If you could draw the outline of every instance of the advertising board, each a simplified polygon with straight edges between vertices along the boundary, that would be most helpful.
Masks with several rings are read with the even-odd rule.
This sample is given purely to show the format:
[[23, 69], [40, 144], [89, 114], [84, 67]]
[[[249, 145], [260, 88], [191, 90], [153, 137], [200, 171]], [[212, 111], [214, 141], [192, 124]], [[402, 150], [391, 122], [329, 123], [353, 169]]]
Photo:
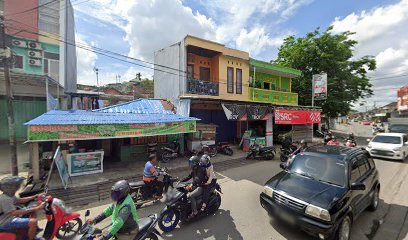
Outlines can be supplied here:
[[321, 118], [320, 113], [320, 111], [314, 110], [292, 110], [280, 109], [276, 109], [275, 112], [275, 124], [309, 124], [320, 123]]

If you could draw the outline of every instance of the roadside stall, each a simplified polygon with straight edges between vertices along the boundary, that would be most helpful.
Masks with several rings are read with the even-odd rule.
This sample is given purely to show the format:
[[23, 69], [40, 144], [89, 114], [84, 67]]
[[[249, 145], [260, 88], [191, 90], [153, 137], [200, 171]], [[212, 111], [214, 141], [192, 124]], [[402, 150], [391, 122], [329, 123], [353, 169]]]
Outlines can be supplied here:
[[141, 99], [109, 107], [90, 111], [82, 110], [56, 110], [50, 111], [26, 123], [28, 127], [28, 143], [30, 147], [30, 157], [34, 179], [40, 179], [40, 157], [45, 152], [54, 152], [60, 146], [63, 157], [68, 168], [69, 175], [74, 176], [101, 173], [113, 163], [118, 162], [127, 162], [146, 161], [148, 156], [147, 143], [167, 144], [176, 138], [182, 141], [184, 133], [192, 133], [196, 131], [196, 118], [184, 117], [175, 114], [167, 101], [159, 99]]

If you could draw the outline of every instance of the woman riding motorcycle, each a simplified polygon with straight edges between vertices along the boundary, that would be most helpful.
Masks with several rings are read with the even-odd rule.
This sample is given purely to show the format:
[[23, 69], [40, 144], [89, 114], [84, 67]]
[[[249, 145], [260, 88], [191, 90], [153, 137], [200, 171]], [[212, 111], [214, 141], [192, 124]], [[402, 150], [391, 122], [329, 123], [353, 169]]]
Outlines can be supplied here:
[[209, 156], [205, 154], [201, 157], [200, 162], [200, 166], [204, 168], [205, 168], [207, 181], [203, 184], [203, 193], [202, 200], [203, 202], [202, 206], [201, 211], [204, 211], [207, 205], [209, 198], [210, 190], [216, 185], [217, 179], [214, 170], [213, 165], [210, 160]]
[[203, 189], [203, 184], [206, 180], [206, 172], [205, 168], [201, 167], [199, 163], [200, 163], [200, 158], [197, 156], [192, 156], [189, 160], [189, 164], [191, 171], [189, 175], [185, 178], [181, 180], [181, 182], [185, 182], [191, 179], [193, 179], [193, 180], [192, 184], [186, 187], [187, 190], [192, 192], [188, 193], [188, 197], [190, 198], [191, 202], [192, 213], [190, 214], [189, 218], [193, 218], [198, 213], [197, 206], [197, 199], [202, 195]]
[[106, 218], [110, 216], [112, 217], [112, 224], [108, 230], [108, 231], [103, 234], [99, 237], [99, 240], [106, 240], [110, 239], [114, 236], [121, 240], [133, 239], [138, 231], [138, 217], [135, 205], [129, 193], [130, 189], [129, 183], [125, 180], [122, 180], [115, 183], [112, 187], [111, 193], [111, 197], [114, 202], [99, 215], [93, 219], [88, 219], [87, 222], [89, 224], [96, 224], [100, 222]]

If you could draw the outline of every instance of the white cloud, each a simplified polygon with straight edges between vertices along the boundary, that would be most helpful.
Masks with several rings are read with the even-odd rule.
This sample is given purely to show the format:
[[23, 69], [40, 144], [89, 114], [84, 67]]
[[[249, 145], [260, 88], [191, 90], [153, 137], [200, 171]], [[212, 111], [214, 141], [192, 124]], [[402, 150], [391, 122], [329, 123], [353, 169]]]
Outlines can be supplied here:
[[363, 11], [359, 13], [353, 13], [343, 18], [336, 18], [333, 24], [333, 32], [351, 31], [357, 33], [351, 37], [359, 42], [355, 50], [356, 57], [367, 55], [375, 56], [377, 63], [377, 69], [374, 73], [370, 74], [374, 88], [374, 96], [368, 101], [377, 101], [377, 106], [384, 105], [392, 101], [396, 101], [396, 88], [407, 84], [407, 76], [400, 75], [408, 75], [408, 0], [402, 0], [397, 3], [389, 5], [377, 7], [369, 11]]
[[[83, 84], [95, 84], [96, 86], [96, 76], [93, 70], [93, 67], [94, 69], [97, 58], [97, 54], [93, 52], [80, 48], [76, 48], [77, 58], [77, 75], [78, 83]], [[90, 44], [89, 44], [83, 40], [82, 40], [81, 36], [77, 34], [76, 37], [76, 43], [81, 45], [90, 46]]]

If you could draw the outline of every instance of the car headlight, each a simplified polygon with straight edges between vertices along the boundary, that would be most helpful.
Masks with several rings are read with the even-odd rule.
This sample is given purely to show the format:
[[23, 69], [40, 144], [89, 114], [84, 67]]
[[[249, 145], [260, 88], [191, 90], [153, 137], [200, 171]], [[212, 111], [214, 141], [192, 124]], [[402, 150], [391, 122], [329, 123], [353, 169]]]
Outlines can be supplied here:
[[272, 197], [273, 193], [274, 190], [271, 188], [267, 186], [264, 186], [263, 193], [269, 196], [270, 197]]
[[392, 149], [395, 151], [401, 151], [402, 149], [402, 147], [397, 147]]
[[310, 204], [311, 205], [308, 205], [305, 211], [305, 213], [309, 215], [326, 221], [330, 221], [331, 219], [331, 217], [329, 213], [326, 209], [321, 208]]

